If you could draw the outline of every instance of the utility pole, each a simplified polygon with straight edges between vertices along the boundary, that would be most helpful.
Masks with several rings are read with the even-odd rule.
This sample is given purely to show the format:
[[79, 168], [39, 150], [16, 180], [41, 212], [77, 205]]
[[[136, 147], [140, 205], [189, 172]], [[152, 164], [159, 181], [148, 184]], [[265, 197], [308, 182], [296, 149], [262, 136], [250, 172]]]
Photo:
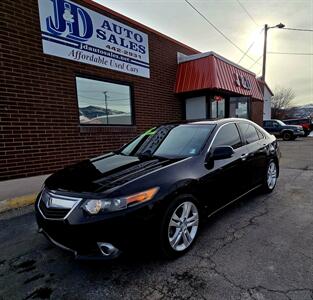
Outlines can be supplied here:
[[269, 25], [265, 24], [264, 29], [264, 43], [263, 54], [263, 58], [262, 75], [262, 79], [265, 83], [266, 64], [266, 60], [267, 46], [267, 36], [268, 26]]
[[269, 27], [268, 24], [265, 24], [264, 29], [264, 40], [263, 57], [262, 75], [262, 79], [265, 83], [266, 66], [266, 62], [267, 46], [267, 31], [270, 29], [275, 28], [279, 28], [281, 29], [285, 27], [285, 25], [281, 23], [278, 24], [274, 26]]
[[108, 101], [107, 97], [108, 99], [107, 92], [107, 91], [102, 92], [104, 93], [105, 107], [106, 111], [106, 115], [107, 125], [109, 124], [108, 115]]

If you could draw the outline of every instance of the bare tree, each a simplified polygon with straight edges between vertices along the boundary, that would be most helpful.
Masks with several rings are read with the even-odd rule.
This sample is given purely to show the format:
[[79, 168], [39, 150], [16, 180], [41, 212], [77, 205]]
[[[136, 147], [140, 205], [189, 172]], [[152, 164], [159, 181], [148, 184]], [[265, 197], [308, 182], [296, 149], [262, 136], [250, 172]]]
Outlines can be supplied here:
[[276, 87], [274, 91], [274, 95], [271, 100], [272, 114], [272, 118], [281, 118], [284, 114], [284, 112], [288, 110], [291, 106], [292, 101], [295, 97], [295, 93], [292, 88]]

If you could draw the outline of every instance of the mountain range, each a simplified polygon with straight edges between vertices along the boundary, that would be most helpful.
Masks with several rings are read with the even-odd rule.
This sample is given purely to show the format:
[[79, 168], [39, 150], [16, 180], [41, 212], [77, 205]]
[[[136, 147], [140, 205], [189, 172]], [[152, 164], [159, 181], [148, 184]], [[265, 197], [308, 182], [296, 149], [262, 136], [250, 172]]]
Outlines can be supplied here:
[[79, 112], [81, 117], [85, 117], [91, 120], [92, 119], [99, 117], [108, 115], [112, 115], [125, 114], [125, 112], [116, 110], [101, 108], [103, 107], [93, 106], [89, 105], [91, 106], [83, 107], [79, 108]]
[[311, 116], [313, 117], [313, 103], [309, 104], [303, 105], [302, 106], [292, 107], [290, 110], [292, 111], [292, 115], [297, 118], [301, 118]]

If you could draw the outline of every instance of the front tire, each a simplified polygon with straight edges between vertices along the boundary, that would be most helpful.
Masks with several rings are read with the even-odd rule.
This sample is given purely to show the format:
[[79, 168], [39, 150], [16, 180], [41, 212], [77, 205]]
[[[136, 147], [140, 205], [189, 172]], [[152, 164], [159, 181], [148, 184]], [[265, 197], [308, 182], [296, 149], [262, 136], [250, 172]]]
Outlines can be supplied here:
[[160, 233], [160, 249], [163, 256], [167, 258], [175, 258], [181, 256], [189, 250], [198, 236], [200, 217], [199, 205], [196, 199], [191, 195], [182, 195], [174, 199], [174, 200], [168, 207], [162, 219]]
[[287, 131], [283, 133], [282, 137], [284, 141], [289, 141], [293, 139], [293, 134], [291, 132]]
[[268, 164], [262, 187], [263, 192], [266, 193], [270, 193], [275, 189], [277, 181], [278, 175], [278, 166], [275, 160], [271, 159]]

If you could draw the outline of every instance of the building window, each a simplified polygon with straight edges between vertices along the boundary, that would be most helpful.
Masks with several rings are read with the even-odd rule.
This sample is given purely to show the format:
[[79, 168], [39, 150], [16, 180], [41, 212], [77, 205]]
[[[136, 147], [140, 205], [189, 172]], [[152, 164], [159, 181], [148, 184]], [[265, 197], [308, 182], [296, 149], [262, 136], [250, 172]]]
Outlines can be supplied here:
[[248, 119], [249, 117], [249, 111], [248, 107], [249, 97], [230, 97], [229, 116], [231, 117], [244, 118]]
[[186, 116], [186, 120], [206, 119], [206, 98], [205, 96], [201, 96], [199, 97], [187, 98], [185, 101]]
[[80, 123], [82, 125], [132, 125], [131, 92], [131, 87], [126, 84], [121, 84], [81, 77], [76, 77], [76, 83]]
[[211, 105], [210, 114], [210, 118], [214, 119], [223, 118], [225, 117], [225, 100], [223, 97], [219, 96], [214, 96], [210, 101]]

